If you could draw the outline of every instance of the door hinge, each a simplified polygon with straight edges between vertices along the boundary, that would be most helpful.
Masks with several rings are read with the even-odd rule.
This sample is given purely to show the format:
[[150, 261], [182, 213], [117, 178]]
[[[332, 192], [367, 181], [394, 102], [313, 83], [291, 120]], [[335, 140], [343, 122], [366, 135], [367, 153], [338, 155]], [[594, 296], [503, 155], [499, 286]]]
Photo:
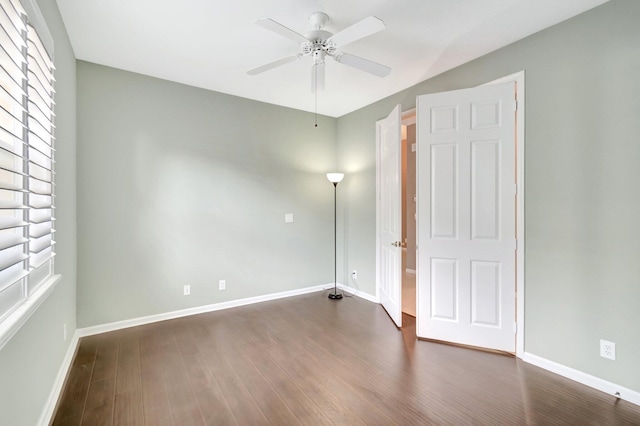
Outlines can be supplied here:
[[517, 322], [514, 322], [513, 324], [513, 328], [514, 334], [517, 334]]
[[514, 100], [514, 111], [518, 111], [518, 100]]
[[514, 250], [516, 250], [517, 252], [518, 248], [518, 240], [516, 239], [514, 239]]
[[518, 185], [516, 184], [514, 184], [513, 188], [514, 196], [517, 196], [518, 194]]

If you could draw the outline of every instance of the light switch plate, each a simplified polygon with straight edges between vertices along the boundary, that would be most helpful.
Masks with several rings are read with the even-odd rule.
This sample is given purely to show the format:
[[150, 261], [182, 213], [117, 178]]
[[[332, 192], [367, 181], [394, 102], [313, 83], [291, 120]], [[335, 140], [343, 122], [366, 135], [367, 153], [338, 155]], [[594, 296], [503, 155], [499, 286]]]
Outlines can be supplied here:
[[285, 215], [285, 223], [292, 223], [294, 222], [294, 218], [293, 213], [288, 213], [286, 214]]

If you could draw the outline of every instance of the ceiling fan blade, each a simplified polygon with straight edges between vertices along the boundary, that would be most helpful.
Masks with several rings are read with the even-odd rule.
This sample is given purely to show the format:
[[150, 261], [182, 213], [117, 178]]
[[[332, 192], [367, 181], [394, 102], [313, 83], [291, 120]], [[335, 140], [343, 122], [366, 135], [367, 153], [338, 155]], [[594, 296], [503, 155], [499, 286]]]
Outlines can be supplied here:
[[385, 29], [386, 27], [383, 21], [373, 16], [370, 16], [338, 32], [327, 40], [337, 46], [342, 46], [368, 36]]
[[391, 68], [381, 64], [353, 55], [346, 53], [339, 53], [334, 56], [334, 60], [338, 62], [369, 73], [381, 77], [386, 77], [391, 72]]
[[290, 39], [294, 41], [294, 42], [303, 43], [308, 41], [308, 39], [302, 35], [291, 29], [269, 18], [264, 19], [259, 19], [254, 22], [261, 26], [282, 36]]
[[325, 87], [325, 66], [324, 62], [319, 64], [313, 64], [312, 68], [311, 89], [312, 93], [316, 93], [316, 91], [323, 91]]
[[299, 54], [289, 56], [280, 59], [252, 69], [248, 70], [246, 74], [252, 75], [256, 75], [269, 70], [288, 63], [293, 62], [303, 56]]

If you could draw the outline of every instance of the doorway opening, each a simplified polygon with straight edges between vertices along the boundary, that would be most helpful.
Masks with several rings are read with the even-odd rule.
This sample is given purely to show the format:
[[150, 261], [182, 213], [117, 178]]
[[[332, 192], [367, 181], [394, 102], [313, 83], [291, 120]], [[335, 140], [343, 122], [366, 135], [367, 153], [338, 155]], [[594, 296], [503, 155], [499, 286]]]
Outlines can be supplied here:
[[416, 110], [412, 109], [402, 114], [401, 136], [402, 162], [401, 170], [402, 190], [402, 239], [403, 243], [402, 254], [402, 282], [401, 286], [402, 302], [402, 312], [415, 318], [417, 305], [416, 294], [416, 209], [417, 202], [416, 181]]

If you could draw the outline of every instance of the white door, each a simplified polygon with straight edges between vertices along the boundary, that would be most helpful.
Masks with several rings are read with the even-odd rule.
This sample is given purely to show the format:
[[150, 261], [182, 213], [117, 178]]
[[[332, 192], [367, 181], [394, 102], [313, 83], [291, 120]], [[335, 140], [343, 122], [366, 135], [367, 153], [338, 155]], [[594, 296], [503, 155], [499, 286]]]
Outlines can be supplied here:
[[515, 220], [516, 216], [515, 108], [515, 85], [511, 82], [463, 90], [422, 96], [417, 98], [418, 184], [418, 236], [417, 335], [421, 337], [511, 352], [515, 352], [516, 260]]
[[379, 270], [378, 275], [378, 285], [381, 304], [398, 327], [402, 326], [401, 297], [402, 279], [402, 255], [401, 234], [402, 228], [401, 183], [401, 106], [397, 105], [387, 118], [376, 122], [379, 170], [378, 181], [378, 246], [377, 250]]

